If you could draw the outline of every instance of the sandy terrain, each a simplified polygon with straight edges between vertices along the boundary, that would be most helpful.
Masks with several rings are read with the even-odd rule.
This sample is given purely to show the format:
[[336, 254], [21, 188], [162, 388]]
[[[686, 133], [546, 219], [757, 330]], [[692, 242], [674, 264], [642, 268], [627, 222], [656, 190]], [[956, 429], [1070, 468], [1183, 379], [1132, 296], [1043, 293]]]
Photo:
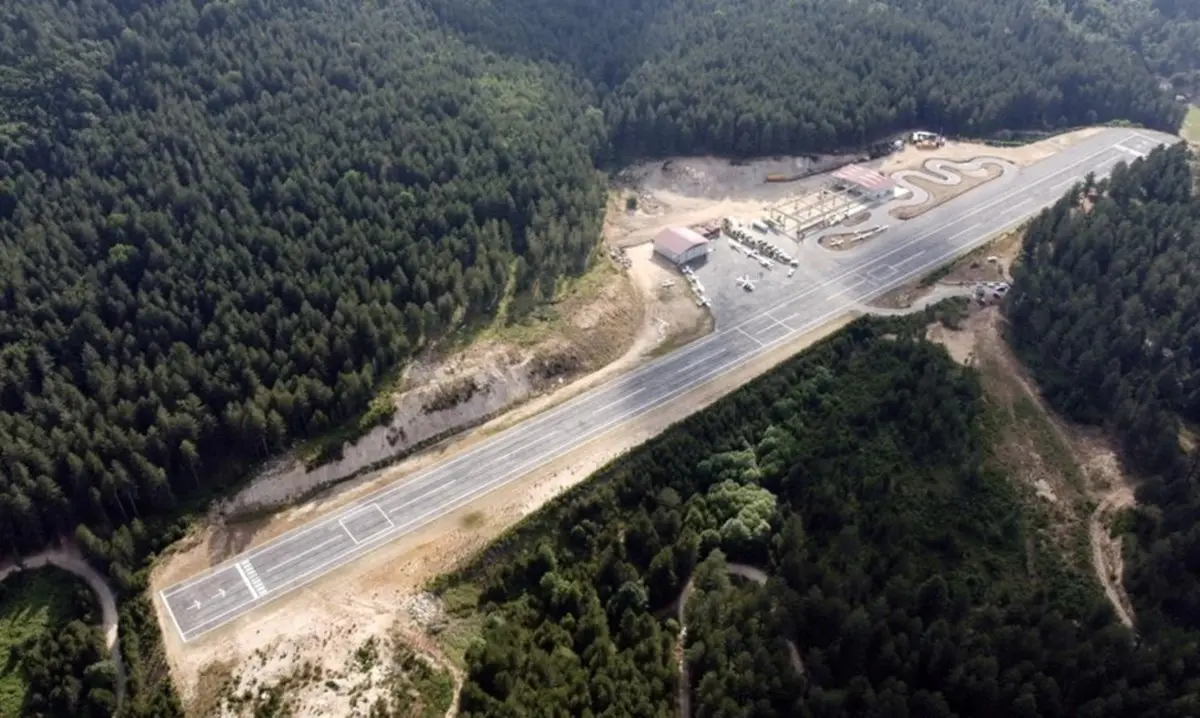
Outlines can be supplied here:
[[905, 169], [918, 169], [929, 158], [940, 158], [958, 161], [967, 161], [980, 156], [993, 156], [1010, 161], [1019, 166], [1028, 166], [1099, 133], [1104, 128], [1085, 128], [1017, 147], [999, 147], [976, 142], [950, 141], [940, 148], [929, 150], [922, 150], [909, 145], [902, 150], [885, 157], [877, 169], [886, 174]]
[[1022, 244], [1023, 230], [1018, 228], [998, 236], [987, 244], [973, 251], [956, 262], [936, 283], [922, 284], [919, 278], [888, 292], [870, 303], [872, 308], [893, 309], [905, 309], [930, 300], [933, 294], [945, 294], [947, 287], [968, 288], [979, 282], [1011, 281], [1012, 267], [1019, 258]]
[[[639, 346], [639, 339], [651, 339], [662, 330], [646, 321], [647, 304], [657, 300], [606, 259], [599, 259], [601, 265], [584, 277], [539, 319], [483, 331], [481, 340], [451, 353], [432, 351], [406, 366], [392, 401], [396, 409], [392, 418], [354, 443], [343, 446], [343, 458], [309, 469], [297, 451], [277, 459], [244, 488], [221, 504], [218, 510], [225, 520], [237, 521], [291, 505], [322, 490], [402, 457], [433, 442], [477, 425], [520, 404], [569, 384], [576, 378], [597, 371]], [[657, 316], [665, 310], [661, 307], [652, 310]]]
[[[409, 369], [400, 387], [424, 386], [396, 398], [399, 409], [391, 427], [405, 426], [404, 443], [419, 441], [413, 428], [433, 386], [472, 377], [493, 388], [475, 392], [463, 407], [454, 407], [460, 417], [485, 415], [506, 398], [525, 403], [464, 434], [379, 471], [363, 472], [384, 449], [380, 437], [369, 437], [368, 449], [347, 448], [344, 460], [310, 473], [289, 456], [237, 495], [158, 563], [151, 584], [156, 591], [392, 482], [464, 451], [493, 433], [551, 407], [644, 361], [648, 357], [711, 331], [711, 315], [697, 307], [677, 275], [652, 259], [651, 247], [645, 243], [662, 225], [691, 223], [737, 211], [738, 201], [761, 202], [798, 191], [803, 182], [765, 186], [760, 176], [729, 188], [731, 196], [746, 191], [751, 200], [724, 200], [716, 210], [705, 196], [689, 198], [660, 188], [671, 183], [651, 170], [649, 186], [639, 190], [646, 195], [682, 203], [677, 208], [661, 200], [655, 213], [624, 211], [624, 190], [615, 193], [604, 233], [611, 246], [642, 244], [627, 251], [631, 266], [613, 282], [626, 281], [643, 313], [631, 332], [610, 342], [626, 349], [619, 359], [559, 389], [530, 399], [520, 394], [527, 384], [513, 371], [529, 348], [492, 342], [475, 346], [439, 364], [428, 361]], [[214, 682], [242, 692], [249, 685], [238, 676], [251, 668], [259, 687], [283, 680], [304, 664], [333, 666], [346, 662], [366, 639], [395, 630], [397, 608], [429, 579], [479, 548], [505, 528], [617, 456], [848, 321], [849, 316], [672, 403], [666, 410], [623, 427], [620, 433], [602, 437], [546, 467], [314, 584], [261, 610], [258, 614], [186, 647], [168, 629], [164, 631], [172, 672], [195, 716], [199, 698], [212, 695]], [[600, 317], [632, 304], [611, 292], [569, 308], [559, 307], [560, 323], [580, 330], [581, 344]], [[328, 711], [352, 711], [353, 690], [324, 694], [318, 681], [308, 688], [322, 694], [304, 702]], [[699, 195], [719, 193], [717, 184], [676, 185], [676, 189]], [[275, 657], [263, 666], [252, 659], [260, 651]], [[702, 166], [717, 166], [717, 160], [698, 160]], [[308, 500], [288, 507], [300, 495]], [[749, 172], [742, 165], [733, 176]]]
[[[814, 159], [799, 157], [758, 160], [735, 164], [727, 160], [710, 157], [682, 158], [638, 164], [620, 173], [618, 180], [622, 187], [616, 207], [609, 211], [609, 241], [627, 247], [649, 242], [663, 226], [689, 226], [725, 217], [759, 217], [768, 205], [806, 193], [819, 186], [823, 179], [816, 176], [785, 183], [766, 183], [765, 178], [771, 174], [795, 174], [803, 171], [822, 172], [831, 170], [858, 159], [854, 156], [821, 156]], [[632, 212], [625, 208], [627, 198], [635, 198], [638, 206]]]

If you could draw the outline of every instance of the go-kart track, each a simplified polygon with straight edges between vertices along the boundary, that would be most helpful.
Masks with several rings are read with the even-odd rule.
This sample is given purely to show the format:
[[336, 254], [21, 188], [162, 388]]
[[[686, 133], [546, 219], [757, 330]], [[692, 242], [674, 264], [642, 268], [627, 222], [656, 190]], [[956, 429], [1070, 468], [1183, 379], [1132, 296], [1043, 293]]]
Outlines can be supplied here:
[[812, 330], [875, 297], [977, 247], [998, 232], [1015, 225], [1049, 205], [1090, 172], [1104, 178], [1115, 164], [1145, 155], [1157, 145], [1178, 142], [1177, 137], [1144, 130], [1107, 129], [1049, 158], [998, 178], [910, 220], [894, 223], [874, 241], [838, 254], [838, 270], [820, 281], [797, 282], [768, 310], [726, 321], [719, 315], [716, 332], [493, 437], [473, 450], [413, 477], [408, 477], [335, 513], [287, 533], [161, 592], [160, 596], [183, 642], [192, 641], [507, 483], [640, 415], [646, 414], [792, 338]]

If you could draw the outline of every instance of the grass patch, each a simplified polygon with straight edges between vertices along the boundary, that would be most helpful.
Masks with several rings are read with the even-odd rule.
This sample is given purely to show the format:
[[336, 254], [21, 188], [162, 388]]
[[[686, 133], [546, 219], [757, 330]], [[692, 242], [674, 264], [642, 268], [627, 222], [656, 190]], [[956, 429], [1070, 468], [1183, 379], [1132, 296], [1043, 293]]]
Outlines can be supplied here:
[[465, 655], [468, 649], [482, 634], [484, 616], [477, 610], [481, 589], [471, 581], [455, 582], [438, 593], [448, 620], [446, 626], [435, 636], [446, 658], [461, 668], [465, 668]]
[[935, 269], [921, 278], [919, 283], [921, 287], [929, 287], [935, 284], [942, 279], [949, 275], [957, 263], [957, 260], [943, 265]]
[[[226, 700], [235, 698], [232, 694], [232, 689], [234, 685], [233, 662], [215, 661], [204, 666], [200, 673], [194, 700], [189, 706], [194, 715], [220, 715], [222, 706]], [[265, 662], [265, 654], [262, 658]]]
[[466, 513], [462, 518], [461, 523], [462, 527], [466, 529], [476, 529], [483, 526], [486, 522], [486, 517], [482, 511], [477, 510]]
[[665, 341], [653, 350], [650, 354], [651, 358], [655, 358], [669, 354], [712, 332], [714, 324], [713, 316], [706, 311], [691, 327], [668, 336]]
[[26, 699], [27, 681], [12, 651], [27, 641], [78, 618], [84, 618], [85, 611], [82, 607], [91, 595], [86, 585], [65, 571], [50, 567], [17, 572], [0, 583], [0, 716], [18, 716]]
[[596, 296], [606, 285], [620, 277], [620, 270], [597, 252], [590, 261], [589, 269], [579, 276], [559, 279], [550, 299], [538, 299], [533, 292], [517, 293], [511, 280], [494, 315], [461, 325], [441, 343], [443, 352], [450, 353], [460, 350], [477, 341], [486, 340], [521, 347], [532, 347], [550, 338], [560, 329], [563, 318], [570, 313], [564, 309], [574, 302], [587, 301]]
[[[1021, 488], [1025, 533], [1026, 566], [1030, 585], [1044, 592], [1054, 606], [1066, 615], [1077, 614], [1081, 608], [1105, 600], [1092, 568], [1090, 540], [1087, 521], [1091, 508], [1085, 497], [1085, 480], [1069, 446], [1064, 444], [1051, 419], [1025, 391], [1016, 377], [1010, 376], [1000, 362], [990, 358], [977, 365], [989, 398], [989, 406], [985, 420], [992, 453], [988, 460], [994, 471], [1004, 474], [1010, 483]], [[1057, 495], [1061, 505], [1052, 505], [1021, 477], [1039, 464], [1046, 470], [1058, 475], [1066, 485], [1068, 495]]]
[[418, 716], [422, 718], [442, 718], [448, 711], [453, 700], [454, 682], [448, 670], [432, 665], [429, 661], [418, 655], [407, 645], [398, 642], [394, 656], [394, 669], [395, 683], [393, 687], [394, 705], [391, 715], [404, 716]]
[[1080, 495], [1084, 495], [1087, 489], [1084, 478], [1069, 447], [1064, 445], [1051, 421], [1030, 397], [1022, 393], [1015, 398], [1013, 407], [1018, 422], [1025, 424], [1024, 431], [1034, 442], [1037, 452], [1041, 456], [1067, 481], [1071, 488]]
[[1193, 105], [1189, 105], [1180, 133], [1180, 134], [1188, 143], [1200, 143], [1200, 107]]

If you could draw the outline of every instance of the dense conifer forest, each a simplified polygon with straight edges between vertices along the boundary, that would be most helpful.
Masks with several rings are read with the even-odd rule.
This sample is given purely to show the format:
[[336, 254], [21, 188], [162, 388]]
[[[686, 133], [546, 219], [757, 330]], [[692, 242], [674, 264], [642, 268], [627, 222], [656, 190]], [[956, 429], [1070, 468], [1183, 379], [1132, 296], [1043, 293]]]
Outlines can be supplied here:
[[[1136, 640], [1093, 584], [1069, 600], [1029, 574], [1024, 547], [1028, 524], [1009, 479], [989, 464], [985, 408], [977, 375], [922, 338], [923, 322], [861, 322], [619, 460], [512, 531], [491, 553], [447, 581], [444, 591], [478, 585], [478, 606], [486, 615], [483, 641], [468, 652], [469, 676], [462, 697], [463, 716], [677, 716], [676, 599], [690, 577], [694, 580], [683, 656], [693, 677], [688, 692], [694, 716], [1088, 716], [1194, 716], [1200, 701], [1194, 681], [1200, 662], [1194, 643]], [[758, 566], [771, 577], [762, 587], [724, 575], [725, 560]], [[804, 673], [793, 672], [788, 639], [797, 643]]]
[[[1132, 54], [1110, 41], [1088, 40], [1030, 0], [865, 3], [589, 0], [381, 0], [163, 0], [27, 0], [0, 4], [0, 557], [17, 555], [71, 534], [108, 569], [122, 595], [122, 644], [130, 666], [129, 715], [176, 715], [145, 588], [144, 560], [181, 534], [177, 518], [242, 476], [255, 463], [303, 439], [359, 419], [386, 375], [447, 330], [518, 293], [547, 299], [562, 278], [582, 272], [594, 258], [605, 198], [603, 169], [629, 159], [672, 152], [710, 151], [733, 155], [855, 147], [916, 123], [971, 135], [1123, 120], [1163, 129], [1177, 127], [1181, 113]], [[767, 559], [782, 550], [761, 545], [760, 493], [736, 484], [706, 486], [708, 518], [695, 518], [689, 529], [714, 546], [711, 531]], [[661, 567], [647, 599], [659, 605], [675, 580]], [[665, 688], [632, 693], [658, 707]], [[713, 523], [733, 506], [748, 521]]]
[[212, 489], [254, 461], [358, 416], [383, 376], [421, 345], [464, 316], [489, 312], [507, 291], [551, 294], [558, 278], [584, 269], [597, 239], [604, 189], [595, 164], [607, 157], [707, 149], [734, 154], [849, 146], [920, 121], [963, 133], [1057, 126], [1118, 118], [1169, 128], [1179, 114], [1127, 54], [1084, 42], [1022, 2], [897, 4], [893, 7], [757, 1], [746, 4], [631, 3], [439, 2], [338, 3], [327, 0], [138, 3], [92, 0], [66, 5], [40, 0], [0, 8], [0, 114], [0, 551], [25, 551], [83, 524], [106, 538], [115, 526], [173, 510], [181, 499]]
[[1182, 111], [1159, 93], [1143, 62], [1127, 50], [1065, 30], [1063, 22], [1027, 0], [895, 0], [885, 3], [780, 2], [776, 0], [662, 2], [577, 0], [441, 0], [432, 3], [440, 16], [490, 48], [573, 65], [600, 88], [611, 88], [602, 98], [616, 157], [703, 152], [738, 155], [762, 155], [817, 148], [861, 146], [887, 133], [919, 125], [946, 132], [979, 136], [1016, 128], [1051, 129], [1122, 118], [1151, 126], [1174, 127]]
[[1128, 585], [1143, 626], [1150, 630], [1161, 624], [1200, 630], [1200, 565], [1195, 561], [1200, 540], [1200, 455], [1196, 451], [1195, 428], [1200, 420], [1200, 293], [1196, 289], [1195, 268], [1200, 265], [1200, 201], [1195, 197], [1188, 151], [1182, 144], [1117, 170], [1108, 181], [1083, 184], [1033, 223], [1028, 232], [1021, 266], [1008, 309], [1011, 340], [1033, 371], [1049, 400], [1070, 417], [1108, 427], [1122, 437], [1128, 460], [1148, 478], [1137, 493], [1141, 507], [1131, 525], [1138, 542], [1128, 569]]
[[1060, 9], [1069, 23], [1098, 36], [1117, 40], [1132, 48], [1154, 73], [1194, 90], [1200, 80], [1200, 5], [1191, 0], [1047, 0], [1049, 6]]

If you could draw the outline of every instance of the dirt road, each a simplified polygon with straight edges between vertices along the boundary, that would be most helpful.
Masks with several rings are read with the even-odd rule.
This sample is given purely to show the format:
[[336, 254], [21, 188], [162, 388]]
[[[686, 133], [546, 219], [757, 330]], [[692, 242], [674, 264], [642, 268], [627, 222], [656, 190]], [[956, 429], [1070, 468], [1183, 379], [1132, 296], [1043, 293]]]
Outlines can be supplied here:
[[[679, 664], [681, 678], [678, 699], [681, 718], [691, 718], [690, 702], [690, 678], [684, 652], [686, 634], [685, 609], [693, 589], [693, 582], [690, 578], [677, 601], [677, 617], [681, 628], [676, 650], [677, 659]], [[767, 573], [756, 567], [744, 564], [730, 563], [726, 567], [727, 573], [745, 578], [764, 586], [769, 577]], [[804, 676], [804, 666], [797, 645], [788, 638], [787, 643], [790, 660], [793, 670], [799, 675]]]
[[126, 675], [118, 640], [118, 614], [115, 594], [105, 578], [84, 559], [76, 548], [64, 546], [25, 557], [19, 563], [0, 566], [0, 582], [9, 575], [21, 570], [53, 566], [69, 572], [84, 580], [97, 596], [101, 610], [102, 629], [105, 637], [105, 643], [116, 671], [116, 682], [114, 689], [118, 710], [123, 703], [126, 685]]
[[1108, 528], [1109, 517], [1123, 509], [1132, 506], [1135, 500], [1133, 491], [1129, 486], [1118, 485], [1098, 505], [1089, 520], [1089, 534], [1095, 570], [1107, 597], [1122, 623], [1131, 629], [1134, 623], [1132, 606], [1122, 582], [1123, 570], [1123, 560], [1120, 537], [1111, 537]]

